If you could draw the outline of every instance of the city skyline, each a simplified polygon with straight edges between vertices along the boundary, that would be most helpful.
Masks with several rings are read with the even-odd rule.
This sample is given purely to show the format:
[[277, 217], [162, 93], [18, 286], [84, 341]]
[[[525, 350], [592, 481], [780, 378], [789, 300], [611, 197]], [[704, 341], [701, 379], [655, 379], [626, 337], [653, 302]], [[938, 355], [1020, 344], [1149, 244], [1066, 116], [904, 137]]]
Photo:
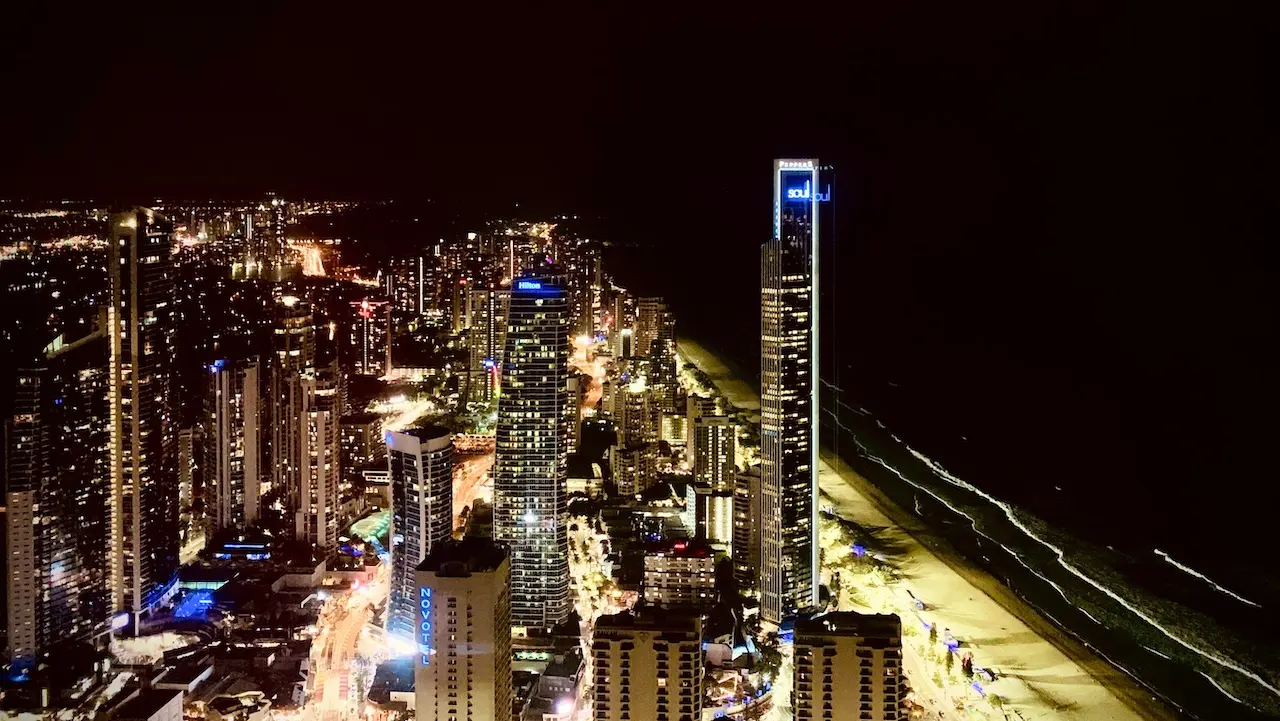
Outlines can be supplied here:
[[747, 8], [670, 16], [629, 7], [555, 8], [368, 8], [317, 4], [300, 8], [12, 8], [0, 24], [0, 76], [13, 110], [0, 116], [0, 280], [7, 300], [0, 318], [0, 717], [185, 721], [738, 721], [1020, 719], [1156, 721], [1280, 718], [1280, 598], [1267, 505], [1276, 353], [1269, 233], [1266, 22], [1248, 7], [1108, 4], [810, 8], [803, 25]]

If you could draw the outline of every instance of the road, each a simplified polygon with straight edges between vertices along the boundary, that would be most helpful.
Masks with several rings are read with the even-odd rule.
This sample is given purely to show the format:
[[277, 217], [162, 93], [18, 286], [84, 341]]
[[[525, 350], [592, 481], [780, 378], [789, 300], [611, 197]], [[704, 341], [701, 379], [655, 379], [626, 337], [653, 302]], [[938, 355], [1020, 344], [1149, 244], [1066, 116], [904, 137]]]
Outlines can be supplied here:
[[374, 583], [348, 592], [335, 592], [326, 602], [318, 622], [320, 630], [311, 650], [310, 692], [305, 708], [308, 717], [317, 721], [345, 721], [360, 716], [364, 699], [352, 691], [358, 685], [367, 688], [368, 683], [359, 683], [354, 674], [365, 673], [379, 660], [366, 643], [363, 654], [360, 642], [372, 613], [372, 607], [387, 595], [387, 571], [383, 567]]
[[476, 497], [483, 498], [487, 503], [492, 503], [492, 484], [490, 474], [495, 458], [494, 452], [481, 455], [455, 455], [455, 463], [453, 483], [453, 495], [454, 529], [458, 527], [463, 509], [472, 504]]

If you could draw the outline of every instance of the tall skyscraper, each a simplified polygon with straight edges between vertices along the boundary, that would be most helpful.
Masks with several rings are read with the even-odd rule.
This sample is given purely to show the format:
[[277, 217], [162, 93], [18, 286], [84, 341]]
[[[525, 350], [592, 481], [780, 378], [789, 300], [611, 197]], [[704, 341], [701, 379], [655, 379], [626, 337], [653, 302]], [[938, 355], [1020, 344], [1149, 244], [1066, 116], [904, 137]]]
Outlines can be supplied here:
[[205, 456], [203, 467], [206, 486], [204, 496], [205, 513], [209, 530], [215, 532], [230, 528], [242, 530], [258, 521], [261, 489], [260, 466], [261, 456], [262, 416], [260, 363], [257, 358], [244, 360], [218, 360], [208, 366], [209, 373], [206, 391], [203, 437]]
[[908, 718], [901, 705], [907, 690], [902, 670], [901, 620], [895, 615], [865, 615], [853, 612], [837, 612], [797, 621], [795, 628], [792, 703], [796, 719], [831, 719], [835, 721], [896, 721]]
[[171, 289], [173, 274], [171, 263], [172, 232], [169, 223], [151, 209], [137, 208], [111, 215], [108, 238], [109, 412], [112, 491], [110, 510], [112, 528], [112, 583], [116, 607], [137, 617], [165, 601], [176, 589], [179, 554], [179, 520], [177, 467], [177, 426], [171, 395], [172, 324]]
[[506, 549], [484, 538], [467, 538], [460, 541], [448, 540], [436, 546], [418, 567], [413, 599], [416, 610], [415, 703], [417, 721], [506, 721], [512, 717], [511, 638], [511, 568]]
[[470, 291], [472, 312], [469, 340], [470, 361], [468, 379], [469, 384], [468, 395], [470, 399], [478, 401], [491, 401], [498, 395], [506, 334], [508, 313], [511, 291], [506, 289], [480, 289]]
[[669, 310], [663, 298], [659, 296], [639, 299], [635, 334], [636, 354], [650, 359], [649, 382], [652, 388], [651, 393], [657, 401], [661, 412], [675, 413], [678, 390], [676, 360], [676, 348], [674, 314]]
[[494, 473], [495, 539], [511, 547], [512, 623], [531, 628], [549, 628], [566, 619], [570, 609], [568, 576], [567, 495], [568, 416], [569, 340], [568, 299], [563, 289], [551, 278], [527, 278], [516, 281], [511, 297], [498, 412]]
[[761, 466], [762, 520], [761, 586], [762, 618], [775, 624], [817, 603], [819, 577], [817, 571], [817, 399], [818, 229], [817, 224], [818, 164], [816, 160], [775, 160], [773, 236], [762, 249], [761, 392]]
[[331, 550], [337, 543], [341, 469], [341, 412], [344, 405], [344, 385], [336, 360], [328, 366], [301, 377], [300, 384], [302, 414], [298, 434], [300, 445], [298, 484], [294, 490], [292, 507], [295, 511], [295, 539], [310, 543], [323, 550]]
[[267, 414], [270, 428], [268, 460], [270, 484], [263, 493], [290, 503], [294, 496], [292, 489], [299, 487], [302, 452], [303, 405], [302, 376], [313, 373], [316, 361], [316, 346], [313, 316], [308, 302], [295, 296], [283, 295], [276, 300], [268, 383]]
[[391, 351], [391, 306], [388, 301], [366, 298], [351, 304], [354, 308], [354, 318], [352, 319], [350, 343], [354, 359], [354, 373], [361, 375], [370, 375], [379, 376], [390, 372], [392, 368]]
[[442, 427], [428, 426], [399, 432], [388, 432], [386, 438], [388, 465], [390, 471], [393, 513], [392, 534], [392, 571], [387, 629], [389, 633], [408, 640], [413, 638], [418, 593], [416, 579], [417, 566], [434, 548], [451, 537], [453, 520], [452, 498], [453, 452], [452, 433]]
[[597, 620], [592, 640], [593, 705], [595, 721], [615, 721], [649, 719], [668, 719], [672, 721], [697, 721], [701, 718], [703, 661], [701, 619], [696, 615], [665, 611], [660, 614], [637, 615], [636, 611], [602, 616]]
[[715, 398], [707, 396], [689, 395], [686, 399], [686, 423], [685, 427], [686, 433], [686, 452], [691, 454], [695, 441], [693, 433], [697, 419], [704, 416], [713, 417], [722, 415], [719, 411], [717, 403]]
[[694, 442], [689, 451], [694, 479], [710, 485], [713, 490], [719, 491], [732, 489], [736, 472], [736, 426], [734, 420], [728, 417], [706, 416], [700, 415], [691, 421]]
[[754, 466], [735, 475], [733, 507], [732, 551], [735, 579], [740, 590], [745, 594], [755, 591], [760, 584], [761, 530], [761, 475], [759, 466]]
[[205, 537], [206, 520], [203, 513], [204, 487], [204, 438], [202, 430], [203, 422], [192, 427], [183, 429], [179, 432], [178, 449], [178, 464], [180, 523], [179, 527], [182, 553], [184, 557], [193, 550], [198, 553], [203, 546], [202, 542], [189, 547], [188, 545]]
[[612, 411], [616, 434], [616, 443], [610, 450], [610, 465], [614, 481], [620, 494], [633, 495], [646, 489], [656, 480], [658, 449], [658, 415], [657, 404], [647, 383], [646, 376], [638, 375], [629, 383], [613, 390]]
[[384, 277], [383, 284], [386, 296], [390, 299], [394, 310], [399, 314], [411, 317], [424, 315], [429, 307], [432, 289], [428, 286], [428, 258], [421, 256], [401, 258], [390, 260], [388, 271]]
[[109, 524], [103, 510], [110, 500], [109, 430], [104, 420], [108, 415], [108, 358], [105, 327], [99, 327], [91, 335], [66, 344], [61, 336], [46, 347], [40, 364], [18, 371], [13, 413], [6, 426], [5, 506], [7, 510], [5, 568], [7, 655], [19, 668], [29, 665], [45, 652], [63, 642], [91, 641], [105, 633], [113, 609], [108, 566]]
[[306, 419], [302, 379], [315, 374], [316, 354], [315, 321], [310, 305], [300, 297], [284, 295], [275, 298], [275, 319], [271, 333], [271, 350], [266, 407], [267, 422], [270, 427], [268, 457], [269, 474], [262, 474], [271, 481], [263, 484], [264, 502], [282, 501], [294, 526], [301, 498], [303, 456], [310, 441], [305, 435]]
[[382, 416], [372, 413], [359, 413], [344, 416], [341, 420], [342, 471], [344, 488], [362, 478], [362, 472], [368, 469], [385, 468], [387, 452], [386, 440], [382, 430]]
[[261, 216], [264, 222], [265, 253], [262, 262], [262, 277], [274, 281], [282, 280], [286, 273], [286, 246], [285, 229], [287, 221], [286, 215], [288, 208], [287, 202], [273, 195], [268, 203], [262, 206]]

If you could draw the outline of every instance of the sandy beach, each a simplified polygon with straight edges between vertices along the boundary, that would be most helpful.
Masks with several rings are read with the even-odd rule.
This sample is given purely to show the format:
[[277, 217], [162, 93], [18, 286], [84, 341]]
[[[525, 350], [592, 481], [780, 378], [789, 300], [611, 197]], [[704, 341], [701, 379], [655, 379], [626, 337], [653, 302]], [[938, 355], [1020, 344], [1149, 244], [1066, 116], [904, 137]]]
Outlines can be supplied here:
[[[1039, 614], [988, 573], [961, 557], [917, 518], [890, 501], [872, 485], [832, 455], [823, 452], [818, 474], [824, 504], [832, 505], [838, 515], [864, 528], [876, 529], [876, 536], [902, 550], [895, 560], [911, 593], [929, 604], [929, 614], [972, 648], [978, 664], [998, 670], [1003, 676], [988, 688], [1007, 700], [1005, 708], [1009, 718], [1097, 721], [1171, 720], [1179, 717], [1138, 683], [1096, 655]], [[701, 370], [733, 405], [748, 411], [759, 410], [759, 399], [752, 385], [734, 376], [730, 368], [694, 340], [679, 338], [678, 349], [685, 361]]]

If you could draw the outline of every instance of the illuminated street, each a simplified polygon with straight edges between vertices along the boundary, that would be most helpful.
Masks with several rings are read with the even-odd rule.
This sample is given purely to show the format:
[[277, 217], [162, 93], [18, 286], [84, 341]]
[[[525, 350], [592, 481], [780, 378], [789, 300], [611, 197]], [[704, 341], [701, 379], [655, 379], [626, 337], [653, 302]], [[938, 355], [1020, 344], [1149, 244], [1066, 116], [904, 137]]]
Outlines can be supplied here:
[[580, 516], [570, 518], [569, 544], [570, 548], [570, 570], [572, 586], [576, 591], [575, 608], [583, 622], [585, 637], [589, 637], [589, 630], [601, 615], [620, 613], [635, 605], [638, 595], [633, 591], [625, 591], [618, 589], [605, 569], [604, 546], [608, 539], [606, 534], [595, 532], [587, 518]]
[[456, 455], [453, 482], [453, 491], [454, 529], [458, 528], [463, 510], [479, 498], [488, 503], [492, 503], [492, 481], [490, 474], [494, 460], [494, 452], [481, 455]]
[[352, 689], [356, 687], [367, 689], [373, 666], [380, 660], [378, 634], [369, 632], [365, 625], [371, 620], [372, 607], [384, 600], [387, 594], [387, 569], [382, 565], [374, 582], [349, 591], [330, 591], [318, 621], [319, 633], [312, 646], [306, 713], [311, 719], [333, 721], [357, 717], [363, 707], [363, 701]]

